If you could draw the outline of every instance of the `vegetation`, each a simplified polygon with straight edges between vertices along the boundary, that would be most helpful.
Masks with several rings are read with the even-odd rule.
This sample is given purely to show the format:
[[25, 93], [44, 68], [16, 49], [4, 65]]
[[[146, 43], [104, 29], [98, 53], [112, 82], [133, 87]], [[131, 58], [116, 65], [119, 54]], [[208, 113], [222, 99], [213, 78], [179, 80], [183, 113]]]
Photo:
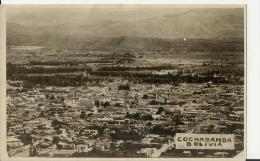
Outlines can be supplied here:
[[130, 90], [130, 85], [128, 84], [123, 84], [118, 86], [118, 90]]
[[127, 113], [125, 117], [129, 119], [139, 120], [148, 121], [149, 119], [149, 121], [153, 120], [153, 117], [151, 115], [145, 114], [146, 115], [142, 114], [142, 115], [139, 113], [131, 114]]
[[119, 130], [116, 130], [116, 132], [111, 134], [111, 138], [114, 140], [122, 140], [127, 141], [125, 140], [139, 141], [143, 139], [145, 137], [142, 134], [142, 133], [132, 130], [123, 131]]

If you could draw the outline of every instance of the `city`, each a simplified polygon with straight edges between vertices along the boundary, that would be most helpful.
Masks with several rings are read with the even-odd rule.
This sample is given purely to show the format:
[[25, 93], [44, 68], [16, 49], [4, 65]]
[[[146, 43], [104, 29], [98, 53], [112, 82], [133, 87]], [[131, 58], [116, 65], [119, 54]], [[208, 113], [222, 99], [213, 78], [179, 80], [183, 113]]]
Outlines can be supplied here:
[[[199, 158], [232, 158], [244, 151], [244, 46], [243, 27], [231, 32], [231, 36], [226, 33], [226, 25], [240, 27], [243, 22], [243, 9], [215, 9], [211, 10], [195, 9], [187, 10], [166, 8], [165, 12], [147, 9], [147, 14], [142, 15], [140, 22], [133, 18], [133, 8], [125, 11], [131, 16], [123, 15], [129, 22], [117, 20], [116, 9], [107, 11], [96, 8], [99, 18], [93, 20], [87, 17], [93, 26], [106, 27], [99, 32], [105, 32], [109, 25], [117, 24], [118, 33], [121, 31], [119, 25], [124, 24], [128, 25], [127, 31], [123, 30], [124, 35], [109, 31], [109, 36], [99, 37], [92, 37], [85, 32], [97, 30], [88, 26], [69, 26], [84, 23], [77, 20], [73, 14], [84, 12], [77, 11], [67, 18], [72, 24], [63, 24], [63, 19], [57, 20], [60, 24], [47, 26], [37, 22], [47, 14], [33, 11], [27, 13], [39, 16], [31, 20], [37, 25], [23, 25], [31, 22], [18, 15], [14, 10], [15, 16], [9, 17], [7, 25], [6, 86], [7, 137], [6, 142], [9, 157], [18, 157], [105, 158], [182, 158], [186, 157]], [[234, 144], [230, 149], [179, 148], [177, 136], [198, 134], [206, 136], [200, 139], [194, 138], [204, 143], [195, 143], [194, 146], [221, 146], [221, 141], [233, 143], [232, 139], [206, 138], [207, 134], [220, 134], [228, 136], [234, 136]], [[186, 30], [187, 25], [185, 19], [191, 20], [195, 16], [204, 16], [198, 24], [214, 25], [219, 22], [217, 17], [227, 15], [235, 20], [223, 19], [225, 25], [219, 27], [218, 32], [204, 29], [202, 34], [200, 30], [194, 29], [194, 33], [181, 32], [181, 37], [176, 30]], [[150, 14], [156, 15], [154, 22], [165, 22], [165, 30], [155, 32], [151, 29], [148, 33], [136, 24], [143, 24], [153, 25]], [[166, 27], [168, 23], [173, 23], [172, 17], [179, 17], [178, 22], [183, 22], [175, 26], [174, 31]], [[130, 32], [132, 24], [137, 34]], [[212, 15], [216, 16], [216, 22], [212, 23]], [[157, 36], [157, 32], [161, 32], [164, 37]], [[204, 30], [210, 37], [204, 37]], [[65, 13], [56, 11], [63, 17]], [[179, 25], [183, 25], [184, 29], [179, 29]], [[164, 33], [166, 29], [172, 34]], [[138, 13], [144, 11], [136, 9]]]
[[[133, 78], [134, 76], [125, 76], [122, 80], [115, 76], [94, 77], [94, 71], [89, 72], [85, 69], [94, 68], [85, 66], [76, 73], [82, 83], [75, 85], [73, 80], [74, 85], [61, 87], [52, 85], [41, 85], [31, 86], [26, 81], [8, 80], [7, 93], [8, 137], [7, 142], [10, 155], [46, 156], [53, 157], [131, 157], [176, 157], [189, 154], [184, 154], [185, 151], [175, 150], [173, 141], [176, 133], [207, 133], [236, 134], [236, 151], [223, 152], [224, 155], [231, 156], [243, 149], [244, 105], [244, 95], [243, 86], [240, 82], [230, 83], [213, 83], [212, 81], [199, 83], [151, 83], [145, 78]], [[163, 79], [165, 75], [172, 78], [179, 73], [171, 69], [158, 71], [150, 68], [156, 78]], [[218, 156], [218, 152], [211, 152], [199, 151], [192, 152], [192, 156]], [[226, 78], [213, 74], [212, 80], [218, 81]], [[65, 80], [55, 78], [53, 85]], [[206, 65], [201, 63], [193, 66], [202, 68]], [[36, 67], [28, 68], [28, 73], [40, 67]], [[160, 152], [156, 152], [165, 146], [170, 145]], [[31, 77], [29, 83], [35, 80]], [[15, 68], [22, 68], [20, 64]], [[194, 76], [198, 73], [190, 73]], [[50, 79], [45, 83], [51, 83]], [[126, 71], [121, 72], [123, 76]], [[164, 71], [171, 71], [170, 74]], [[47, 70], [52, 70], [50, 66]], [[32, 74], [22, 74], [32, 76]], [[18, 148], [22, 148], [21, 153]], [[63, 64], [60, 68], [64, 68]], [[42, 84], [40, 80], [36, 79]]]

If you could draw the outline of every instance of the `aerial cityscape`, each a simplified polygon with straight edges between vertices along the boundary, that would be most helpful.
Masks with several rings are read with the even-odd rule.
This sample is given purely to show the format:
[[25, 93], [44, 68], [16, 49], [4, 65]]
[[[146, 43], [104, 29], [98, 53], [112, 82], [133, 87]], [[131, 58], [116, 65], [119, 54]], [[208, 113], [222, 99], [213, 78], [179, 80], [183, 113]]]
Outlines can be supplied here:
[[[179, 8], [167, 6], [118, 6], [113, 7], [99, 6], [65, 9], [52, 7], [48, 8], [31, 7], [7, 8], [6, 91], [6, 126], [7, 134], [6, 141], [8, 157], [41, 157], [92, 158], [143, 158], [152, 157], [171, 158], [196, 157], [201, 158], [234, 157], [244, 150], [244, 14], [244, 8], [190, 8]], [[193, 144], [198, 148], [179, 148], [178, 137], [185, 134], [197, 134], [202, 137], [201, 144]], [[219, 146], [229, 141], [233, 143], [232, 148], [207, 149], [197, 147]], [[215, 136], [234, 136], [234, 142], [228, 139], [210, 138], [208, 134]]]

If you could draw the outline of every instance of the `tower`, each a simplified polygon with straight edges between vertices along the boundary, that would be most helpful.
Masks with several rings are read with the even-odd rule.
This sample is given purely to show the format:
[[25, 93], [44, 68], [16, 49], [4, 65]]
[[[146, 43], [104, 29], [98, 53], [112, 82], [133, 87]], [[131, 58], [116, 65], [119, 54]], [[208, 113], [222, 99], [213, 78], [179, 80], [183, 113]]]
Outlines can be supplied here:
[[89, 77], [89, 73], [87, 71], [85, 67], [84, 70], [82, 74], [83, 76], [83, 78], [88, 78]]
[[138, 105], [139, 103], [138, 94], [136, 94], [135, 97], [135, 104]]
[[157, 103], [158, 99], [158, 93], [156, 91], [155, 96], [155, 100]]
[[77, 93], [78, 92], [74, 91], [73, 101], [76, 102], [77, 100]]

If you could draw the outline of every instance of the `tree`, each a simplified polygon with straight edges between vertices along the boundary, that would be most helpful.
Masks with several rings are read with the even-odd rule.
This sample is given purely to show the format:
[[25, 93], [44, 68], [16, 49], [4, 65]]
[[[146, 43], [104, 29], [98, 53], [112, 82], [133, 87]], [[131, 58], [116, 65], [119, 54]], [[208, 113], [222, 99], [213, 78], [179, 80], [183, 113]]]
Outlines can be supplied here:
[[58, 136], [53, 136], [53, 138], [52, 143], [55, 144], [59, 143], [60, 139], [60, 137]]
[[50, 99], [55, 99], [55, 96], [52, 94], [51, 93]]
[[23, 87], [27, 89], [30, 89], [34, 87], [33, 83], [32, 83], [28, 81], [24, 81], [24, 83]]
[[151, 115], [147, 114], [146, 115], [142, 115], [141, 118], [141, 120], [148, 121], [149, 119], [149, 121], [153, 120], [153, 117]]
[[143, 99], [148, 99], [148, 95], [146, 94], [144, 94], [143, 97]]
[[81, 111], [80, 118], [82, 119], [86, 118], [86, 114], [85, 111]]
[[208, 133], [212, 133], [214, 129], [215, 126], [212, 124], [208, 127], [207, 132]]
[[22, 141], [21, 142], [25, 144], [25, 145], [32, 144], [32, 140], [33, 140], [32, 136], [29, 134], [24, 134], [22, 135], [18, 138]]
[[142, 133], [132, 130], [128, 131], [123, 131], [117, 130], [116, 133], [112, 133], [111, 136], [113, 140], [122, 140], [127, 141], [125, 140], [139, 141], [145, 137], [142, 134]]
[[154, 126], [151, 130], [152, 135], [153, 134], [157, 134], [165, 136], [167, 135], [171, 135], [175, 134], [175, 129], [171, 129], [166, 127], [163, 127], [159, 125]]
[[95, 104], [97, 107], [98, 109], [100, 105], [100, 101], [99, 100], [95, 100]]
[[152, 105], [158, 105], [159, 103], [159, 102], [155, 100], [151, 100], [149, 104]]
[[103, 105], [104, 107], [109, 106], [110, 106], [110, 102], [106, 101], [103, 103]]
[[128, 84], [124, 84], [126, 85], [120, 85], [118, 86], [118, 90], [130, 90], [130, 85]]
[[164, 111], [164, 107], [159, 107], [156, 113], [156, 114], [160, 114]]

